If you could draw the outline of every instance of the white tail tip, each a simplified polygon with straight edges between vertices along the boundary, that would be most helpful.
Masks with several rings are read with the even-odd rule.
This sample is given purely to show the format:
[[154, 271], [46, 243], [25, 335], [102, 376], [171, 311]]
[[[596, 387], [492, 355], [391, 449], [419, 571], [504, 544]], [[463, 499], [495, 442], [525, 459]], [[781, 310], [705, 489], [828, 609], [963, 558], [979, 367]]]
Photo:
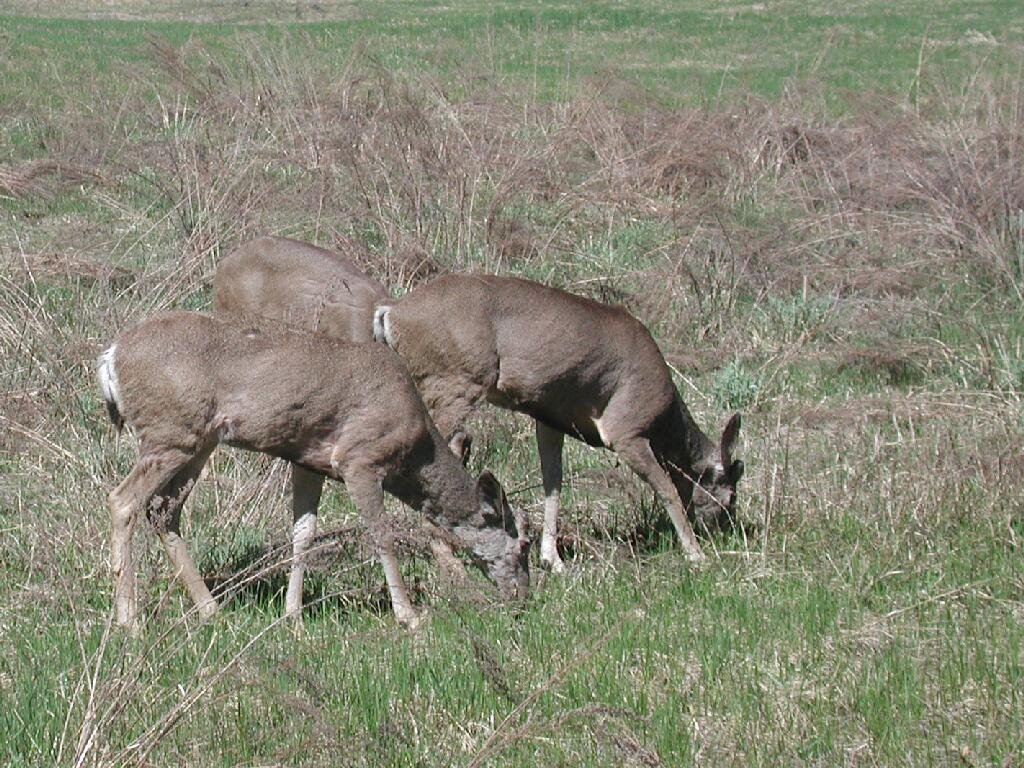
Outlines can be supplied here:
[[111, 420], [119, 430], [123, 421], [121, 415], [123, 411], [119, 383], [115, 365], [116, 344], [106, 349], [99, 357], [97, 363], [97, 379], [101, 394], [107, 406]]
[[373, 318], [373, 334], [375, 341], [391, 346], [392, 344], [392, 338], [389, 314], [392, 308], [386, 305], [382, 305], [375, 308]]

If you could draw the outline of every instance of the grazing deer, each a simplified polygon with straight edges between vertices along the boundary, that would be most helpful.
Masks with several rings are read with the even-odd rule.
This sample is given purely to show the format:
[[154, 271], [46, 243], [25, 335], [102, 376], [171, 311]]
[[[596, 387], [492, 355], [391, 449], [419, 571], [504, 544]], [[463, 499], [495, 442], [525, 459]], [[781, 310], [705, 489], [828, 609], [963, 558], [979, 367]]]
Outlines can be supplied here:
[[492, 276], [447, 275], [415, 289], [401, 299], [378, 307], [374, 316], [374, 336], [394, 349], [408, 366], [441, 433], [459, 447], [465, 418], [483, 401], [534, 417], [546, 500], [540, 561], [556, 572], [565, 568], [556, 548], [557, 517], [562, 475], [563, 435], [615, 451], [662, 498], [686, 555], [696, 562], [704, 558], [688, 518], [689, 512], [702, 527], [731, 522], [737, 484], [743, 473], [743, 463], [731, 457], [740, 426], [739, 413], [730, 418], [717, 445], [708, 439], [696, 424], [672, 382], [666, 363], [647, 329], [626, 311], [523, 279]]
[[[387, 301], [390, 296], [382, 285], [369, 277], [348, 257], [293, 239], [268, 235], [241, 245], [219, 263], [214, 279], [213, 303], [215, 314], [241, 319], [265, 318], [299, 329], [323, 334], [342, 341], [372, 342], [372, 316], [375, 306]], [[293, 513], [296, 523], [307, 515], [317, 513], [325, 477], [292, 465], [292, 493]], [[444, 539], [428, 525], [430, 547], [435, 559], [451, 580], [458, 582], [466, 576], [461, 562]]]
[[[498, 481], [486, 471], [475, 483], [436, 430], [406, 369], [392, 352], [378, 345], [343, 342], [312, 334], [243, 328], [204, 314], [169, 311], [123, 331], [98, 360], [98, 382], [114, 426], [129, 425], [137, 435], [140, 456], [131, 472], [109, 496], [113, 524], [112, 549], [117, 623], [134, 630], [138, 617], [130, 539], [138, 512], [145, 510], [159, 534], [176, 573], [204, 617], [216, 612], [216, 603], [187, 552], [179, 530], [180, 509], [213, 449], [223, 443], [284, 458], [305, 472], [341, 480], [371, 528], [398, 622], [411, 625], [417, 617], [397, 566], [383, 507], [383, 490], [423, 513], [466, 549], [505, 596], [525, 595], [529, 584], [525, 516], [512, 511]], [[301, 614], [304, 557], [314, 538], [316, 498], [297, 505], [310, 511], [295, 521], [292, 566], [286, 598], [286, 612], [297, 617]]]
[[389, 295], [383, 286], [363, 273], [353, 261], [345, 256], [296, 240], [280, 237], [262, 237], [241, 245], [219, 263], [215, 276], [213, 302], [215, 312], [234, 316], [269, 318], [303, 330], [322, 333], [337, 339], [356, 342], [372, 342], [372, 317], [375, 306], [389, 300]]

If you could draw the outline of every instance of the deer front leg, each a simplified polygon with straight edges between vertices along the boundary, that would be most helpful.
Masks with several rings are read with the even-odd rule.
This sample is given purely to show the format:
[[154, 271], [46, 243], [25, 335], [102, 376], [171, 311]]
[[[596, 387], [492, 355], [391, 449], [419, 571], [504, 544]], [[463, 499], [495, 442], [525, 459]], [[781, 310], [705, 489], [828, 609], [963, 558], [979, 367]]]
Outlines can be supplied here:
[[285, 602], [285, 613], [301, 626], [302, 621], [303, 585], [306, 563], [305, 557], [315, 538], [317, 525], [317, 512], [322, 492], [324, 477], [293, 463], [292, 468], [293, 547], [293, 556]]
[[444, 534], [432, 522], [426, 521], [421, 525], [430, 538], [429, 545], [432, 555], [444, 578], [449, 584], [460, 585], [464, 584], [467, 578], [465, 567], [450, 545], [444, 538]]
[[384, 571], [394, 613], [398, 623], [412, 630], [418, 625], [421, 618], [413, 606], [407, 589], [404, 583], [394, 550], [394, 538], [389, 524], [385, 519], [383, 493], [380, 482], [372, 471], [364, 470], [351, 470], [345, 473], [344, 481], [357, 508], [368, 525], [378, 558]]
[[541, 563], [555, 573], [564, 572], [564, 565], [557, 550], [557, 531], [560, 495], [562, 480], [562, 455], [564, 434], [536, 421], [536, 438], [541, 466], [545, 496], [543, 529], [541, 547]]
[[648, 441], [643, 438], [632, 438], [616, 443], [613, 448], [629, 467], [650, 485], [661, 498], [667, 509], [685, 555], [691, 562], [698, 563], [706, 560], [686, 515], [683, 503], [676, 488], [667, 472], [658, 464]]

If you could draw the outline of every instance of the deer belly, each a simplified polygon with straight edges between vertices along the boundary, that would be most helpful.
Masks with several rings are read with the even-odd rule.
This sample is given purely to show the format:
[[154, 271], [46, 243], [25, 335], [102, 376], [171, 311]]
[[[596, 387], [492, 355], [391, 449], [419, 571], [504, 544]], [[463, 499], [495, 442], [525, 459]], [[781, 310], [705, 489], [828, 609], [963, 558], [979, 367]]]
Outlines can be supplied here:
[[593, 447], [606, 447], [599, 430], [597, 421], [590, 417], [582, 417], [574, 418], [541, 409], [521, 409], [538, 421], [571, 437], [581, 441]]
[[526, 414], [552, 428], [594, 447], [605, 447], [600, 430], [593, 403], [601, 398], [595, 397], [591, 387], [572, 376], [544, 377], [514, 376], [515, 366], [503, 365], [496, 383], [491, 387], [486, 396], [487, 401], [493, 405]]

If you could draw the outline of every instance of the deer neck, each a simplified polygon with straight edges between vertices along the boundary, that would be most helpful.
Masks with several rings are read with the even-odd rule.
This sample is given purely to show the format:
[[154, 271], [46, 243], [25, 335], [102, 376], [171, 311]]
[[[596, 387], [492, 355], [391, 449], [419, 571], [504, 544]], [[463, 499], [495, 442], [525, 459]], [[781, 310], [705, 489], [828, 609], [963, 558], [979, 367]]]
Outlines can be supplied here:
[[433, 522], [451, 532], [455, 527], [468, 523], [478, 511], [475, 488], [472, 478], [437, 433], [431, 429], [431, 439], [416, 448], [414, 460], [405, 462], [401, 474], [388, 483], [388, 490], [404, 502], [429, 518]]
[[659, 430], [651, 441], [652, 447], [657, 458], [668, 470], [677, 487], [689, 490], [702, 468], [714, 455], [715, 447], [693, 418], [677, 391], [665, 427]]

